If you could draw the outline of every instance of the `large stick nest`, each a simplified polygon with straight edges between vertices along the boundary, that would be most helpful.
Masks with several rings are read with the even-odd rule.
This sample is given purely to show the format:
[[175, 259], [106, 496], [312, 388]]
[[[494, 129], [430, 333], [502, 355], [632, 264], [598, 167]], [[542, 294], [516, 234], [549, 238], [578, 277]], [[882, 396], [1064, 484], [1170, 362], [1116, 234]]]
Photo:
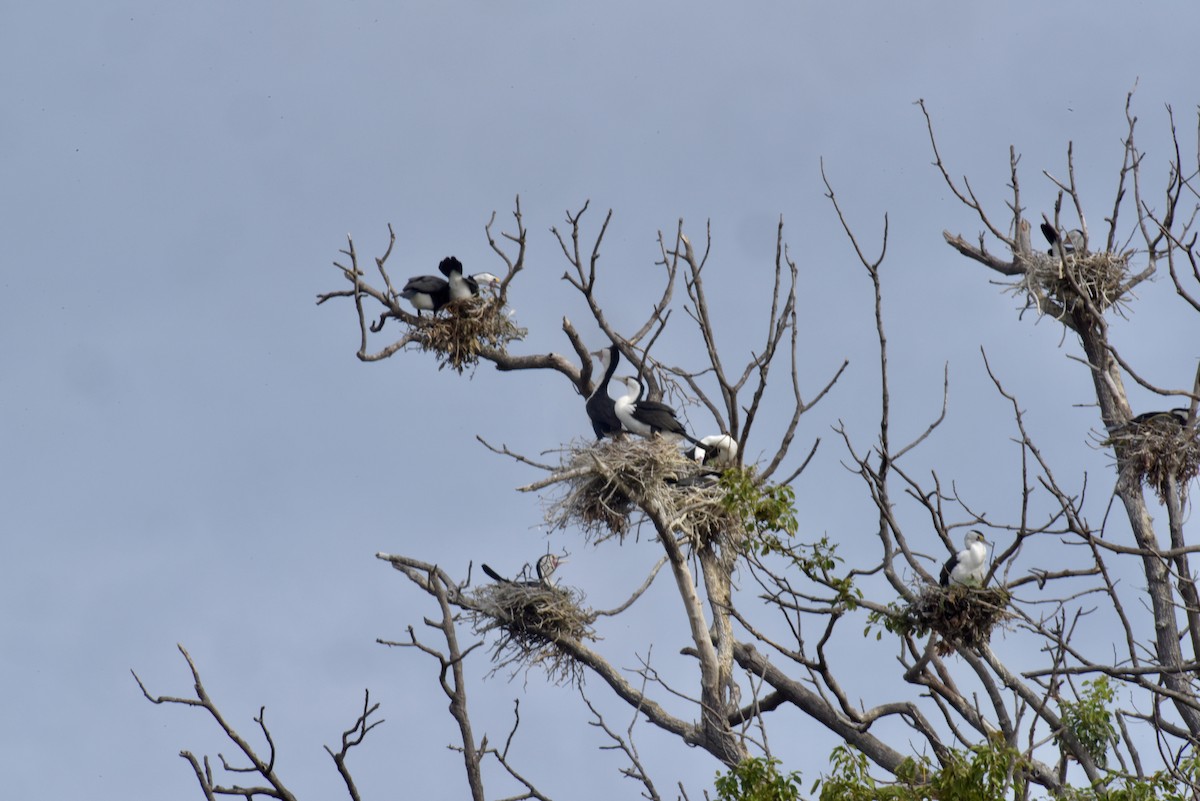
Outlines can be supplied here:
[[423, 318], [413, 328], [411, 337], [423, 350], [435, 352], [440, 369], [448, 366], [461, 374], [464, 370], [477, 364], [481, 352], [486, 349], [505, 351], [509, 342], [523, 339], [528, 331], [515, 325], [501, 300], [494, 292], [482, 288], [479, 295], [446, 304], [443, 314]]
[[1069, 313], [1088, 302], [1101, 312], [1123, 302], [1122, 291], [1128, 272], [1128, 255], [1101, 251], [1079, 255], [1067, 255], [1063, 260], [1040, 253], [1020, 259], [1025, 270], [1021, 279], [1013, 285], [1014, 291], [1025, 291], [1041, 309], [1043, 298], [1048, 297]]
[[551, 528], [578, 526], [589, 541], [600, 542], [615, 536], [622, 539], [630, 530], [634, 516], [643, 508], [657, 508], [672, 531], [681, 532], [696, 548], [709, 543], [724, 547], [740, 545], [745, 536], [740, 523], [722, 502], [726, 493], [717, 474], [684, 455], [678, 443], [663, 437], [627, 437], [569, 449], [560, 471], [562, 492], [547, 508], [546, 519]]
[[1006, 609], [1012, 595], [1002, 587], [983, 588], [955, 585], [944, 588], [938, 585], [924, 584], [918, 591], [914, 601], [900, 613], [900, 619], [895, 621], [903, 632], [919, 637], [934, 632], [942, 637], [935, 648], [941, 657], [951, 653], [958, 647], [977, 649], [990, 641], [992, 629], [1013, 616]]
[[1134, 481], [1149, 483], [1155, 490], [1161, 502], [1165, 503], [1169, 490], [1169, 479], [1173, 476], [1181, 495], [1185, 490], [1188, 482], [1200, 473], [1200, 430], [1194, 427], [1185, 427], [1173, 415], [1161, 414], [1142, 422], [1132, 421], [1123, 428], [1113, 433], [1103, 444], [1113, 446], [1124, 459], [1125, 469], [1132, 472]]
[[559, 639], [582, 640], [596, 640], [592, 624], [596, 615], [583, 607], [584, 596], [579, 590], [536, 584], [498, 582], [479, 586], [471, 595], [474, 630], [479, 634], [500, 631], [491, 649], [495, 670], [510, 668], [514, 671], [540, 666], [557, 683], [578, 683], [582, 678], [582, 667], [557, 646]]

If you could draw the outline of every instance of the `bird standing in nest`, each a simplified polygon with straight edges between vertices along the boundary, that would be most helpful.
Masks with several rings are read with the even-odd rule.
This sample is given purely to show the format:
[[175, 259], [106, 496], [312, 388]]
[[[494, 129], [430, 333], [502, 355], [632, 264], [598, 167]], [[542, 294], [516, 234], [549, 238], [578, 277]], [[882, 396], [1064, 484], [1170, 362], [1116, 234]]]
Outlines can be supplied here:
[[628, 393], [615, 401], [614, 409], [618, 418], [627, 430], [644, 437], [649, 437], [657, 433], [661, 433], [684, 438], [696, 445], [700, 445], [699, 441], [690, 435], [676, 417], [675, 411], [667, 405], [656, 401], [640, 400], [644, 390], [639, 380], [631, 376], [625, 376], [620, 379], [626, 386]]
[[1051, 256], [1060, 259], [1065, 256], [1086, 255], [1085, 237], [1081, 229], [1074, 229], [1067, 231], [1061, 239], [1056, 229], [1047, 222], [1042, 222], [1039, 227], [1050, 246], [1047, 252]]
[[451, 256], [442, 260], [439, 265], [439, 271], [447, 278], [449, 291], [449, 299], [454, 302], [472, 297], [478, 296], [480, 283], [498, 283], [500, 279], [493, 274], [484, 272], [471, 275], [464, 275], [462, 263], [455, 257]]
[[567, 560], [566, 556], [561, 557], [554, 554], [545, 554], [537, 560], [535, 567], [537, 581], [518, 581], [502, 577], [488, 565], [485, 563], [481, 565], [482, 569], [487, 576], [499, 583], [527, 587], [534, 587], [551, 588], [555, 586], [550, 576]]
[[982, 585], [987, 573], [987, 550], [988, 542], [979, 530], [971, 530], [966, 535], [964, 541], [965, 548], [949, 558], [941, 569], [939, 582], [942, 587], [948, 587], [953, 584], [978, 587]]
[[617, 367], [620, 357], [619, 348], [614, 344], [609, 348], [596, 351], [591, 354], [599, 359], [604, 369], [603, 377], [586, 401], [585, 407], [598, 442], [606, 436], [615, 437], [621, 434], [623, 430], [622, 424], [615, 411], [615, 402], [608, 393], [609, 383]]

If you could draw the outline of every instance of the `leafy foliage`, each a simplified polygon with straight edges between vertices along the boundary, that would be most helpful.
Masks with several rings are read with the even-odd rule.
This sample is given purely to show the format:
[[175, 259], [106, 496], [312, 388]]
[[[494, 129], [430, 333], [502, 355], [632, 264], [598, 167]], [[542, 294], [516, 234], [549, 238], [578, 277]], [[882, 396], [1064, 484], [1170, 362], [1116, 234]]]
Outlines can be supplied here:
[[779, 771], [780, 760], [770, 757], [752, 757], [744, 760], [723, 775], [718, 773], [715, 783], [718, 801], [800, 801], [800, 773], [794, 772], [784, 774]]
[[1094, 680], [1083, 682], [1083, 691], [1079, 693], [1079, 700], [1074, 702], [1066, 700], [1060, 702], [1062, 722], [1088, 751], [1097, 766], [1102, 767], [1106, 766], [1109, 745], [1117, 739], [1117, 731], [1108, 705], [1115, 699], [1115, 689], [1111, 687], [1107, 676], [1102, 676]]

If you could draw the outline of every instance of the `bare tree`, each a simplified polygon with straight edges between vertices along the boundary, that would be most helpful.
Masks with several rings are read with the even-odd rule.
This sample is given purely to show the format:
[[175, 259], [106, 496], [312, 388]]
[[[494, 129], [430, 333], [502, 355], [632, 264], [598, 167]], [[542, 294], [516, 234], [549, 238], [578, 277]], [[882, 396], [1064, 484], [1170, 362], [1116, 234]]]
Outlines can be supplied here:
[[[955, 179], [939, 153], [931, 119], [922, 101], [936, 166], [953, 194], [977, 216], [984, 230], [973, 240], [945, 232], [950, 247], [997, 274], [1025, 304], [1021, 316], [1052, 320], [1081, 346], [1074, 360], [1090, 375], [1100, 415], [1098, 441], [1114, 455], [1112, 496], [1124, 509], [1130, 535], [1107, 512], [1099, 524], [1089, 519], [1085, 481], [1056, 475], [1054, 459], [1033, 441], [1019, 400], [982, 356], [997, 393], [1012, 409], [1010, 436], [1021, 446], [1021, 489], [1006, 517], [987, 515], [935, 470], [928, 478], [910, 467], [914, 454], [936, 435], [947, 407], [908, 442], [893, 441], [892, 389], [881, 277], [888, 245], [888, 217], [875, 244], [866, 243], [847, 219], [827, 176], [827, 198], [872, 289], [881, 386], [878, 430], [868, 437], [838, 425], [844, 456], [878, 513], [875, 551], [845, 554], [829, 541], [799, 538], [791, 491], [820, 444], [794, 448], [799, 418], [827, 395], [847, 365], [814, 380], [799, 368], [797, 269], [780, 220], [769, 292], [763, 297], [759, 344], [745, 363], [734, 366], [721, 351], [706, 281], [712, 230], [693, 240], [682, 221], [658, 238], [657, 293], [636, 331], [616, 331], [600, 301], [601, 247], [613, 214], [589, 229], [586, 203], [552, 231], [582, 310], [646, 384], [650, 398], [695, 401], [740, 448], [736, 463], [713, 468], [687, 457], [666, 437], [569, 443], [554, 464], [482, 442], [496, 452], [544, 473], [520, 489], [543, 494], [551, 527], [605, 547], [621, 547], [634, 526], [648, 527], [663, 556], [625, 603], [609, 611], [587, 608], [579, 594], [547, 578], [471, 582], [411, 555], [379, 554], [436, 605], [431, 643], [409, 626], [406, 638], [384, 644], [418, 650], [436, 662], [438, 684], [449, 700], [472, 798], [486, 798], [482, 765], [490, 757], [528, 798], [546, 798], [530, 771], [509, 759], [520, 710], [502, 749], [473, 734], [463, 663], [488, 653], [498, 669], [543, 669], [548, 680], [572, 685], [589, 676], [640, 720], [707, 752], [732, 773], [748, 764], [773, 765], [768, 732], [781, 710], [797, 712], [844, 743], [822, 788], [823, 799], [884, 784], [915, 799], [985, 781], [994, 798], [1085, 793], [1136, 783], [1195, 794], [1200, 726], [1200, 605], [1183, 526], [1187, 487], [1200, 464], [1196, 422], [1200, 372], [1158, 387], [1125, 360], [1107, 322], [1134, 304], [1133, 289], [1166, 266], [1179, 300], [1199, 313], [1200, 268], [1196, 257], [1197, 165], [1186, 167], [1177, 135], [1165, 189], [1153, 203], [1143, 190], [1143, 163], [1130, 107], [1123, 159], [1104, 232], [1088, 226], [1069, 146], [1064, 179], [1045, 172], [1059, 199], [1040, 222], [1049, 250], [1036, 249], [1022, 202], [1016, 150], [1011, 150], [1010, 199], [1002, 216], [983, 206], [967, 178]], [[360, 334], [357, 358], [369, 362], [420, 349], [459, 372], [483, 361], [503, 371], [548, 370], [562, 375], [583, 398], [596, 388], [589, 346], [568, 317], [562, 320], [565, 353], [515, 353], [524, 337], [506, 306], [525, 266], [528, 236], [518, 198], [509, 232], [496, 235], [494, 214], [484, 233], [504, 270], [495, 285], [423, 319], [406, 310], [387, 265], [395, 233], [369, 275], [352, 240], [335, 266], [347, 285], [317, 298], [352, 300]], [[696, 665], [687, 688], [670, 684], [646, 657], [631, 677], [605, 655], [593, 636], [597, 620], [627, 614], [666, 565], [686, 621], [686, 654]], [[984, 586], [941, 586], [919, 544], [932, 529], [951, 555], [968, 528], [986, 532], [995, 545]], [[292, 797], [206, 698], [191, 658], [198, 699], [148, 698], [206, 708], [270, 787], [217, 788], [208, 767], [186, 753], [206, 793]], [[864, 622], [895, 648], [894, 697], [867, 705], [883, 686], [848, 665], [844, 645], [862, 638]], [[659, 799], [664, 783], [635, 745], [635, 725], [614, 726], [585, 695], [582, 700], [645, 797]], [[689, 327], [700, 344], [698, 364], [667, 364], [651, 354], [667, 325]], [[1134, 414], [1125, 390], [1127, 380], [1179, 404], [1173, 412]], [[1022, 551], [1047, 540], [1068, 555], [1056, 570], [1024, 569]], [[367, 705], [333, 760], [357, 799], [344, 756], [375, 724]], [[742, 464], [768, 410], [781, 430], [754, 464]], [[1157, 502], [1166, 508], [1166, 529], [1156, 529], [1150, 510]], [[1083, 636], [1094, 620], [1115, 637]], [[990, 642], [995, 627], [1007, 629], [1005, 648]], [[1121, 582], [1135, 564], [1143, 586]], [[682, 700], [692, 714], [673, 712]]]

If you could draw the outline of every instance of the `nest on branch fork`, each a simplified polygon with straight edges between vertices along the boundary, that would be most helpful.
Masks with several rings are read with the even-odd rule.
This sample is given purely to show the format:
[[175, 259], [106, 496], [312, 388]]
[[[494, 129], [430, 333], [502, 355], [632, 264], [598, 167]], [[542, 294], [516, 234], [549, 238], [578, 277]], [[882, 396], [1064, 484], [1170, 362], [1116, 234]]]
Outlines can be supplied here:
[[482, 585], [475, 589], [471, 598], [474, 630], [480, 635], [497, 630], [498, 636], [490, 649], [495, 670], [508, 669], [517, 670], [541, 667], [554, 682], [561, 683], [578, 683], [582, 678], [582, 667], [559, 647], [559, 641], [564, 639], [577, 641], [597, 639], [592, 626], [596, 615], [583, 607], [584, 595], [578, 590], [542, 584], [510, 582], [496, 582]]
[[623, 539], [630, 529], [634, 517], [639, 511], [650, 508], [657, 509], [672, 531], [682, 533], [695, 548], [710, 542], [727, 545], [744, 538], [737, 535], [741, 528], [736, 517], [722, 504], [725, 494], [719, 474], [683, 455], [680, 443], [661, 436], [646, 438], [628, 436], [570, 448], [559, 471], [561, 492], [546, 510], [546, 521], [553, 529], [577, 525], [588, 540], [597, 543], [615, 536]]
[[932, 632], [942, 637], [935, 647], [940, 657], [953, 653], [957, 646], [974, 650], [989, 642], [993, 629], [1012, 616], [1006, 610], [1011, 597], [1010, 593], [1001, 587], [981, 588], [958, 585], [946, 587], [925, 583], [918, 591], [915, 600], [900, 613], [900, 618], [895, 621], [903, 632], [919, 637]]
[[433, 351], [441, 368], [449, 367], [460, 373], [478, 363], [481, 351], [488, 350], [506, 351], [507, 343], [522, 340], [528, 331], [515, 325], [501, 300], [495, 293], [481, 289], [479, 295], [448, 303], [441, 314], [422, 318], [413, 326], [409, 336], [424, 351]]
[[1154, 488], [1161, 502], [1165, 503], [1169, 490], [1169, 479], [1173, 477], [1181, 495], [1190, 481], [1200, 472], [1200, 430], [1194, 427], [1185, 427], [1174, 415], [1163, 413], [1144, 421], [1133, 421], [1110, 435], [1102, 444], [1113, 447], [1124, 460], [1125, 469], [1131, 471], [1134, 481], [1147, 483]]
[[1069, 314], [1089, 302], [1102, 312], [1123, 302], [1122, 291], [1128, 272], [1128, 255], [1103, 252], [1071, 254], [1062, 259], [1039, 253], [1021, 260], [1025, 270], [1021, 279], [1012, 285], [1014, 291], [1027, 293], [1042, 310], [1042, 298], [1049, 298]]

